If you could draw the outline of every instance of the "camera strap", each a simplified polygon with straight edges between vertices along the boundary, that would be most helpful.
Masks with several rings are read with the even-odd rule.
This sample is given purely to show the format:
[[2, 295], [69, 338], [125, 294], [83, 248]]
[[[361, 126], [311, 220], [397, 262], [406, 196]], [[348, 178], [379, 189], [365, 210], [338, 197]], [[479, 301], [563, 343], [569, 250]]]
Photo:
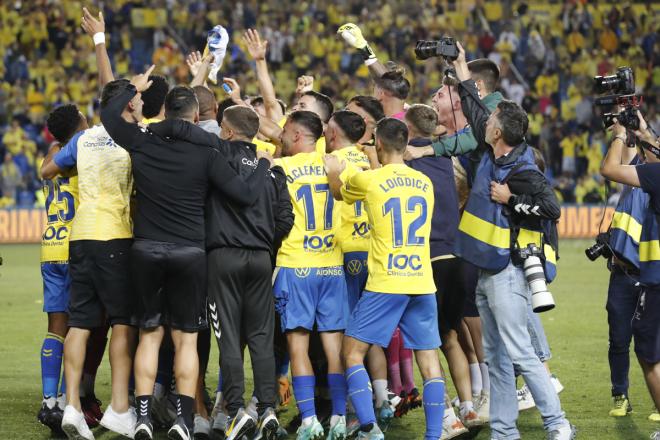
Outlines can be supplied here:
[[640, 140], [639, 143], [641, 147], [642, 148], [648, 151], [653, 154], [659, 159], [660, 159], [660, 148], [657, 147], [646, 141]]

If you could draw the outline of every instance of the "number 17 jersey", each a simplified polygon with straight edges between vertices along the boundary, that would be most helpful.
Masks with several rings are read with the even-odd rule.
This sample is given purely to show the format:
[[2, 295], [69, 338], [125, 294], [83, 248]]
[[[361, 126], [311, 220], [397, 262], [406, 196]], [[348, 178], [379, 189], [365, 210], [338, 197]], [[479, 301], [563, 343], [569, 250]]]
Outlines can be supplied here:
[[276, 260], [277, 266], [292, 268], [341, 266], [343, 263], [341, 249], [337, 246], [336, 234], [340, 226], [340, 215], [329, 187], [327, 176], [324, 169], [323, 154], [316, 152], [310, 153], [300, 153], [293, 156], [276, 159], [275, 164], [282, 167], [287, 177], [287, 182], [295, 217], [294, 224], [288, 236], [284, 239]]
[[378, 293], [407, 294], [431, 294], [436, 292], [431, 266], [429, 241], [434, 200], [433, 185], [429, 178], [423, 174], [403, 164], [390, 164], [379, 169], [360, 172], [349, 177], [343, 186], [341, 191], [343, 200], [348, 203], [363, 201], [368, 215], [371, 228], [371, 239], [368, 258], [368, 268], [369, 274], [365, 290]]

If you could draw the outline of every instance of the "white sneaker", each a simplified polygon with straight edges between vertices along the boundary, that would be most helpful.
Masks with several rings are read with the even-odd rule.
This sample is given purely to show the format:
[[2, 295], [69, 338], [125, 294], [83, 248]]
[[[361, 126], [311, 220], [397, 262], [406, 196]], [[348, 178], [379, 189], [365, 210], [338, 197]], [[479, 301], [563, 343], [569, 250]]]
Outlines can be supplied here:
[[574, 440], [577, 431], [575, 427], [569, 423], [568, 423], [555, 430], [548, 432], [547, 436], [547, 440]]
[[449, 409], [445, 408], [445, 411], [450, 415], [446, 415], [443, 419], [443, 430], [441, 440], [447, 440], [455, 438], [469, 432], [468, 430], [459, 419], [454, 412], [453, 409]]
[[210, 439], [212, 430], [211, 427], [211, 421], [208, 419], [198, 414], [195, 414], [194, 421], [194, 427], [193, 434], [195, 439], [203, 440]]
[[94, 436], [85, 421], [83, 413], [76, 410], [73, 406], [67, 405], [64, 411], [62, 421], [62, 429], [70, 440], [95, 440]]
[[137, 416], [134, 408], [129, 407], [129, 410], [123, 413], [118, 413], [112, 409], [111, 405], [108, 405], [100, 422], [100, 425], [109, 430], [124, 436], [131, 438], [133, 439], [135, 427], [137, 420]]
[[552, 383], [557, 394], [561, 393], [564, 389], [564, 387], [556, 376], [554, 374], [550, 376], [551, 380]]
[[479, 419], [487, 423], [489, 422], [489, 417], [490, 399], [488, 393], [482, 392], [481, 396], [475, 401], [477, 402], [475, 408], [479, 417]]
[[533, 398], [529, 388], [525, 383], [518, 391], [517, 389], [518, 409], [520, 411], [524, 411], [535, 407], [536, 405]]

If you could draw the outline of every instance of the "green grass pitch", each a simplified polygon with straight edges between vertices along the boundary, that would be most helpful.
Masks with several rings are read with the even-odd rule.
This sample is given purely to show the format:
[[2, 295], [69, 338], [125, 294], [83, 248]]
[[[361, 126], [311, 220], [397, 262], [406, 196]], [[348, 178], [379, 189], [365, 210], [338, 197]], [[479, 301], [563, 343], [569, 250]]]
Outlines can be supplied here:
[[[566, 387], [561, 396], [562, 406], [571, 422], [578, 427], [578, 438], [593, 440], [617, 439], [626, 440], [648, 438], [651, 431], [660, 427], [646, 420], [652, 409], [652, 404], [634, 354], [631, 358], [630, 393], [634, 411], [631, 416], [621, 419], [610, 418], [607, 414], [611, 403], [607, 356], [608, 334], [605, 306], [608, 276], [603, 259], [593, 263], [587, 260], [582, 250], [591, 243], [587, 241], [562, 241], [558, 279], [550, 286], [557, 303], [556, 309], [542, 316], [553, 354], [550, 366]], [[36, 421], [36, 415], [40, 402], [40, 348], [46, 329], [46, 316], [42, 311], [42, 290], [39, 266], [39, 247], [35, 245], [2, 245], [0, 251], [5, 264], [0, 267], [0, 439], [48, 439], [50, 433]], [[423, 439], [424, 418], [422, 410], [418, 409], [393, 424], [385, 438], [394, 439]], [[538, 410], [525, 411], [519, 418], [519, 428], [523, 439], [545, 439]], [[98, 397], [107, 405], [109, 397], [109, 361], [105, 358], [99, 372], [96, 388]], [[213, 388], [216, 383], [217, 349], [213, 348], [207, 384]], [[104, 440], [120, 438], [100, 429], [95, 429], [96, 438]], [[295, 411], [292, 405], [281, 417], [286, 423]], [[481, 440], [489, 438], [487, 428], [476, 438]], [[158, 438], [166, 438], [160, 432]]]

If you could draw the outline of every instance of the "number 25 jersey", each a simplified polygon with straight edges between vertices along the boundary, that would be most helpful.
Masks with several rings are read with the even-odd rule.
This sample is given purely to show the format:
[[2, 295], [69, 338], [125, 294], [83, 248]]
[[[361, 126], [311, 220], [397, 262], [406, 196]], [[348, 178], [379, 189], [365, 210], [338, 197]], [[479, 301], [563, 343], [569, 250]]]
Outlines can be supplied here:
[[371, 228], [371, 240], [368, 258], [368, 269], [369, 273], [366, 290], [379, 293], [406, 294], [430, 294], [436, 291], [431, 267], [429, 241], [434, 200], [433, 185], [429, 178], [423, 174], [403, 164], [390, 164], [379, 169], [360, 172], [350, 176], [342, 187], [342, 199], [348, 203], [363, 201], [368, 215]]
[[295, 217], [294, 224], [289, 234], [284, 240], [278, 254], [276, 264], [281, 267], [295, 268], [308, 267], [326, 267], [339, 266], [343, 264], [341, 251], [337, 245], [336, 235], [340, 225], [340, 215], [330, 190], [324, 167], [323, 154], [316, 152], [310, 153], [300, 153], [293, 156], [276, 159], [275, 164], [282, 167], [287, 177], [287, 182]]
[[69, 260], [69, 237], [71, 230], [71, 226], [78, 204], [78, 178], [74, 177], [57, 177], [51, 180], [44, 180], [43, 185], [47, 222], [42, 238], [41, 262], [65, 262]]

